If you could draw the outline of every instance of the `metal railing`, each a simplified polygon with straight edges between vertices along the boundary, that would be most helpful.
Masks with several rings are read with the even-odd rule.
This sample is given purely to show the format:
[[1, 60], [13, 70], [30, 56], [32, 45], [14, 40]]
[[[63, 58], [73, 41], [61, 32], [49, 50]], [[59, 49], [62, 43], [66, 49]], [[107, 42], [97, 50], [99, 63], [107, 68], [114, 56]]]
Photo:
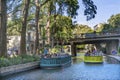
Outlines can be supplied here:
[[120, 35], [120, 32], [97, 32], [95, 33], [84, 33], [78, 34], [74, 34], [74, 38], [90, 38], [97, 37], [101, 37], [114, 36]]

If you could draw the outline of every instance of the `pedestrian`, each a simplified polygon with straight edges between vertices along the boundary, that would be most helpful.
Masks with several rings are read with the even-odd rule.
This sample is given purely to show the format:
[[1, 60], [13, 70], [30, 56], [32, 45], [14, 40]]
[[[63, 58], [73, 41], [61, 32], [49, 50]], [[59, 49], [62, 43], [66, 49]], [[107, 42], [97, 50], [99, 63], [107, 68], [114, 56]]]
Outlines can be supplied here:
[[12, 51], [9, 49], [8, 48], [7, 53], [10, 57], [12, 55]]

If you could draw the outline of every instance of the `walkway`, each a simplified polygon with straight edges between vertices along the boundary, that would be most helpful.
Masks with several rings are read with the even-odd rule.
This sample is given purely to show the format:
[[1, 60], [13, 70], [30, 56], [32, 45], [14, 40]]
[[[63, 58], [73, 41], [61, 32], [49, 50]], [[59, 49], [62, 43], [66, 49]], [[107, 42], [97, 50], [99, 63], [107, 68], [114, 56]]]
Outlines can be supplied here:
[[108, 55], [108, 56], [113, 58], [119, 61], [120, 63], [120, 56], [118, 55]]

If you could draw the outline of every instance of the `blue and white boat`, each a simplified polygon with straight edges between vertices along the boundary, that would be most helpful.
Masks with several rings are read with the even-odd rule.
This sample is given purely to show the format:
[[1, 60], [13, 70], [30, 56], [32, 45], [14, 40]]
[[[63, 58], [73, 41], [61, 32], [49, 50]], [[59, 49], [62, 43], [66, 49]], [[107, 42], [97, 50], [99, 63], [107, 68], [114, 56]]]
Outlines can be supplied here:
[[42, 57], [41, 56], [40, 63], [40, 67], [43, 68], [49, 68], [62, 67], [68, 65], [70, 65], [72, 61], [71, 58], [71, 56], [69, 55], [61, 55], [63, 56], [58, 56], [54, 57], [56, 56], [52, 57], [44, 57], [46, 56]]

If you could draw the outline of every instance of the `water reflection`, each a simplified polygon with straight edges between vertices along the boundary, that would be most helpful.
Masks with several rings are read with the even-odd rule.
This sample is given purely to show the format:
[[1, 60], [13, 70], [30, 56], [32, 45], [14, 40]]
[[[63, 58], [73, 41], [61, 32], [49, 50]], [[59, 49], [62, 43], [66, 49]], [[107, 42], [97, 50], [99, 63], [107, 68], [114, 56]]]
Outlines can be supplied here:
[[5, 76], [3, 80], [120, 80], [120, 64], [109, 64], [105, 62], [102, 64], [85, 64], [84, 61], [83, 63], [81, 58], [74, 58], [73, 61], [72, 65], [70, 67], [55, 69], [51, 69], [47, 70], [43, 69], [37, 69], [25, 72], [20, 73], [7, 76]]

